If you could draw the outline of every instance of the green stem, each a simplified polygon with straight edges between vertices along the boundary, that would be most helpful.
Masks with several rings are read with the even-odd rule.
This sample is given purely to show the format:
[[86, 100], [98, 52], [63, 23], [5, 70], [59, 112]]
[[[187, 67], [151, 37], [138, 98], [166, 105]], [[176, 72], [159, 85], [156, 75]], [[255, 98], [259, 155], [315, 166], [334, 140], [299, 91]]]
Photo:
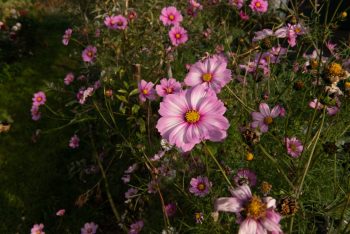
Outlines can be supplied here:
[[226, 86], [227, 90], [240, 102], [247, 111], [247, 112], [251, 112], [255, 110], [251, 108], [244, 103], [233, 91], [229, 86]]

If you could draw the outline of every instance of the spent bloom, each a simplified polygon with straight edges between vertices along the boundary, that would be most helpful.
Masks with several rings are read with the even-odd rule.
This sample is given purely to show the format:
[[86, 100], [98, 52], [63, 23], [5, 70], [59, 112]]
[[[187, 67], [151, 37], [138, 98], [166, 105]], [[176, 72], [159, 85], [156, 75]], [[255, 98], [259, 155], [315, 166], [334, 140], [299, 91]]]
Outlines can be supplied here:
[[176, 26], [172, 27], [168, 34], [169, 34], [169, 37], [173, 46], [180, 46], [178, 45], [182, 44], [186, 43], [188, 39], [188, 35], [186, 29], [180, 26]]
[[55, 213], [57, 214], [55, 215], [60, 216], [64, 216], [65, 213], [65, 209], [61, 209]]
[[85, 223], [83, 228], [81, 228], [81, 234], [95, 234], [97, 230], [98, 226], [99, 225], [97, 225], [93, 222], [89, 222], [91, 223]]
[[209, 193], [212, 186], [212, 184], [208, 179], [207, 177], [198, 176], [197, 178], [192, 178], [190, 182], [191, 187], [188, 190], [196, 196], [203, 197], [207, 195]]
[[128, 189], [129, 190], [125, 193], [125, 197], [126, 199], [130, 199], [132, 198], [137, 194], [138, 190], [139, 189], [133, 188], [132, 188]]
[[130, 228], [128, 233], [131, 234], [136, 234], [140, 233], [144, 225], [144, 224], [143, 220], [140, 220], [130, 225]]
[[243, 7], [244, 1], [245, 0], [229, 0], [229, 4], [230, 4], [234, 6], [238, 9], [241, 9]]
[[159, 114], [162, 115], [156, 126], [162, 137], [167, 140], [170, 144], [175, 145], [180, 148], [185, 152], [190, 150], [197, 144], [204, 140], [221, 141], [227, 137], [227, 130], [229, 127], [229, 121], [223, 116], [226, 110], [224, 105], [213, 92], [200, 85], [199, 85], [192, 88], [176, 94], [169, 94], [160, 104]]
[[249, 6], [253, 12], [263, 13], [267, 12], [268, 8], [268, 1], [264, 0], [252, 0]]
[[34, 225], [31, 230], [31, 234], [45, 234], [44, 230], [43, 232], [44, 226], [41, 222], [41, 224], [34, 224]]
[[79, 138], [76, 134], [72, 136], [69, 142], [69, 147], [74, 149], [79, 147], [80, 138], [79, 140]]
[[160, 81], [160, 85], [156, 85], [156, 91], [159, 97], [164, 97], [169, 94], [181, 92], [181, 83], [177, 81], [173, 78], [169, 78], [169, 79], [164, 78]]
[[249, 185], [242, 185], [231, 192], [233, 196], [231, 197], [226, 197], [218, 198], [215, 202], [215, 210], [219, 211], [236, 213], [240, 226], [238, 234], [257, 233], [265, 233], [269, 232], [276, 233], [282, 233], [282, 231], [279, 222], [281, 218], [280, 214], [275, 211], [276, 205], [276, 200], [270, 197], [266, 197], [262, 199], [256, 195], [252, 195]]
[[46, 96], [44, 92], [42, 91], [38, 91], [40, 92], [35, 93], [33, 99], [32, 97], [33, 105], [33, 106], [37, 106], [44, 105], [46, 101]]
[[187, 86], [196, 86], [200, 84], [211, 89], [216, 93], [219, 93], [224, 86], [232, 80], [231, 70], [227, 69], [227, 61], [221, 56], [216, 55], [208, 58], [203, 61], [199, 61], [192, 65], [187, 75], [186, 76], [184, 81]]
[[246, 184], [252, 187], [256, 185], [256, 179], [257, 181], [256, 174], [248, 169], [245, 169], [243, 168], [238, 170], [236, 176], [234, 177], [234, 181], [237, 186], [242, 186], [240, 185]]
[[68, 45], [73, 31], [71, 30], [73, 29], [67, 28], [69, 29], [65, 30], [65, 32], [62, 38], [62, 43], [66, 46]]
[[41, 114], [39, 110], [39, 107], [35, 105], [33, 105], [31, 109], [32, 120], [37, 121], [41, 118]]
[[197, 224], [200, 223], [198, 224], [202, 224], [204, 219], [204, 216], [202, 212], [197, 212], [193, 215], [195, 216], [195, 220]]
[[117, 29], [122, 30], [126, 29], [128, 22], [127, 20], [124, 16], [120, 15], [116, 15], [118, 16], [111, 15], [113, 16], [107, 16], [104, 21], [105, 25], [110, 29], [114, 29], [115, 30]]
[[141, 80], [138, 85], [139, 96], [139, 100], [140, 98], [141, 102], [145, 102], [147, 98], [148, 99], [151, 100], [155, 100], [156, 97], [154, 87], [153, 89], [154, 84], [151, 82], [146, 82], [145, 80]]
[[255, 35], [253, 39], [251, 40], [254, 42], [265, 39], [266, 38], [274, 35], [273, 31], [270, 29], [263, 29], [263, 30], [255, 32]]
[[287, 152], [291, 157], [295, 158], [301, 155], [302, 151], [303, 151], [303, 147], [302, 142], [295, 137], [291, 137], [293, 138], [285, 138], [285, 144], [287, 151]]
[[82, 54], [82, 58], [84, 62], [88, 62], [91, 63], [95, 60], [97, 51], [97, 48], [93, 46], [90, 45], [88, 46], [83, 50]]
[[268, 131], [268, 126], [273, 123], [273, 119], [279, 116], [280, 112], [280, 108], [279, 105], [276, 105], [271, 111], [269, 107], [266, 103], [261, 103], [259, 106], [259, 112], [252, 112], [253, 123], [252, 121], [251, 126], [254, 129], [259, 127], [260, 131], [263, 133]]
[[64, 79], [65, 86], [66, 85], [68, 85], [74, 81], [74, 74], [71, 72], [67, 74], [66, 75]]
[[165, 26], [173, 25], [176, 26], [180, 24], [181, 21], [182, 23], [183, 17], [180, 11], [177, 10], [176, 7], [172, 6], [170, 6], [162, 9], [160, 17], [160, 19]]

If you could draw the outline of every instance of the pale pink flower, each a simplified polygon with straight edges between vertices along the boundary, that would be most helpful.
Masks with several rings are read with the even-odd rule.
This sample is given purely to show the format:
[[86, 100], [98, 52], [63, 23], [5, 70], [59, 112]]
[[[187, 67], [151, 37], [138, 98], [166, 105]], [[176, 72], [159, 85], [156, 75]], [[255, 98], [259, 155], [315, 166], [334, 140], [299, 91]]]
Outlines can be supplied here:
[[270, 29], [263, 29], [263, 30], [255, 32], [255, 35], [253, 39], [251, 40], [254, 42], [265, 39], [266, 38], [274, 35], [273, 31]]
[[158, 96], [163, 97], [167, 96], [168, 94], [177, 93], [181, 91], [181, 83], [177, 81], [173, 78], [169, 78], [169, 79], [164, 78], [160, 81], [160, 85], [156, 85], [156, 89]]
[[250, 187], [254, 187], [256, 185], [256, 181], [257, 179], [256, 174], [252, 171], [248, 169], [242, 168], [238, 170], [236, 175], [234, 178], [235, 184], [238, 186], [242, 186], [240, 185], [246, 184], [250, 186]]
[[288, 154], [294, 158], [296, 158], [301, 155], [302, 151], [303, 151], [303, 147], [302, 142], [295, 137], [291, 137], [293, 138], [285, 138], [285, 144], [287, 151]]
[[214, 92], [219, 93], [224, 86], [229, 83], [232, 79], [231, 70], [227, 69], [227, 62], [220, 56], [216, 55], [208, 58], [203, 61], [199, 61], [190, 67], [189, 73], [186, 76], [184, 81], [186, 85], [191, 86], [201, 85], [209, 88], [213, 90]]
[[65, 30], [65, 33], [62, 38], [62, 43], [66, 46], [68, 45], [72, 34], [72, 29], [68, 28], [69, 29]]
[[145, 102], [147, 98], [148, 99], [151, 100], [155, 100], [156, 96], [154, 88], [153, 89], [154, 84], [151, 82], [146, 82], [145, 80], [141, 80], [138, 85], [139, 97], [139, 98], [141, 102]]
[[33, 99], [32, 97], [33, 105], [36, 106], [44, 105], [46, 101], [46, 96], [44, 92], [42, 91], [38, 91], [40, 92], [35, 93]]
[[229, 0], [229, 4], [235, 6], [238, 10], [242, 8], [244, 3], [244, 0]]
[[207, 195], [209, 193], [212, 186], [212, 184], [208, 179], [207, 177], [198, 176], [197, 178], [192, 178], [190, 182], [191, 187], [189, 189], [190, 193], [192, 193], [196, 196], [203, 197]]
[[130, 199], [132, 198], [137, 194], [138, 190], [139, 189], [133, 188], [132, 188], [128, 189], [129, 190], [125, 193], [125, 197], [126, 199]]
[[128, 234], [136, 234], [140, 233], [144, 226], [144, 224], [143, 220], [140, 220], [130, 225], [130, 228]]
[[66, 85], [68, 85], [74, 81], [74, 74], [71, 72], [67, 74], [66, 75], [64, 79], [65, 86]]
[[41, 224], [34, 224], [34, 225], [31, 230], [31, 234], [45, 234], [44, 230], [43, 232], [44, 226], [41, 222]]
[[317, 100], [319, 99], [315, 99], [309, 103], [309, 107], [313, 109], [319, 109], [317, 110], [323, 109], [324, 106], [322, 105], [324, 104], [320, 104], [322, 103]]
[[91, 63], [95, 60], [97, 51], [97, 48], [93, 46], [90, 45], [88, 46], [83, 50], [82, 54], [82, 58], [84, 62], [88, 62]]
[[162, 9], [160, 17], [160, 19], [165, 26], [173, 25], [176, 26], [180, 24], [181, 21], [182, 23], [183, 17], [180, 11], [177, 10], [176, 7], [172, 6], [170, 6]]
[[264, 0], [252, 0], [249, 6], [253, 12], [263, 13], [267, 12], [268, 8], [268, 1]]
[[251, 126], [251, 127], [255, 129], [255, 128], [259, 128], [262, 133], [267, 132], [268, 130], [268, 126], [273, 123], [273, 119], [279, 116], [280, 112], [280, 110], [279, 105], [276, 105], [271, 111], [269, 107], [266, 103], [260, 103], [259, 108], [259, 112], [252, 112], [253, 123], [252, 121]]
[[81, 228], [81, 234], [95, 234], [97, 230], [98, 226], [99, 225], [97, 225], [93, 222], [89, 223], [85, 223], [83, 228]]
[[128, 22], [127, 20], [124, 16], [120, 15], [116, 15], [118, 16], [111, 15], [113, 16], [107, 16], [104, 21], [105, 25], [110, 29], [114, 29], [115, 30], [117, 29], [122, 30], [126, 29]]
[[221, 141], [227, 137], [227, 130], [229, 127], [229, 121], [223, 116], [226, 110], [224, 105], [211, 90], [211, 92], [201, 85], [199, 85], [192, 88], [176, 94], [169, 94], [160, 104], [159, 114], [162, 116], [158, 121], [156, 127], [162, 136], [164, 138], [171, 144], [175, 145], [180, 148], [185, 152], [190, 150], [197, 144], [204, 140]]
[[79, 103], [83, 105], [86, 102], [87, 98], [93, 95], [94, 89], [93, 87], [88, 87], [87, 89], [83, 89], [85, 88], [80, 89], [77, 95], [77, 100], [78, 98]]
[[188, 36], [187, 32], [183, 27], [179, 26], [175, 26], [173, 27], [172, 27], [168, 34], [169, 34], [169, 37], [173, 46], [178, 46], [187, 42], [188, 38]]
[[64, 216], [65, 213], [65, 209], [61, 209], [55, 213], [57, 214], [55, 215], [60, 216]]
[[76, 134], [72, 136], [69, 142], [69, 147], [74, 149], [79, 147], [80, 138], [79, 140], [79, 138]]

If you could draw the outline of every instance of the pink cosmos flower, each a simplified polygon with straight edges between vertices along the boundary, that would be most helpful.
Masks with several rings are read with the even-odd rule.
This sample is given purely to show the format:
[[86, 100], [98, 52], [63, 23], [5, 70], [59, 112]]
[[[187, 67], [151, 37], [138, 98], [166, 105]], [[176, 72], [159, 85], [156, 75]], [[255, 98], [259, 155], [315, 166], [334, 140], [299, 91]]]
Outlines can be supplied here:
[[32, 120], [37, 121], [41, 118], [41, 114], [39, 110], [39, 106], [35, 105], [33, 105], [31, 109]]
[[243, 168], [238, 170], [236, 175], [234, 178], [235, 183], [237, 186], [241, 186], [244, 184], [246, 184], [252, 187], [256, 185], [256, 181], [257, 179], [255, 173], [247, 169], [246, 169]]
[[57, 211], [56, 215], [59, 216], [64, 216], [65, 212], [65, 209], [59, 209], [61, 210]]
[[89, 222], [91, 223], [85, 223], [83, 228], [81, 228], [81, 234], [95, 234], [97, 230], [98, 226], [99, 225], [97, 225], [93, 222]]
[[324, 107], [323, 104], [320, 104], [322, 103], [317, 100], [319, 99], [315, 99], [309, 103], [309, 107], [313, 109], [317, 109], [319, 110], [323, 108]]
[[181, 90], [181, 83], [176, 81], [174, 78], [169, 78], [168, 80], [165, 78], [164, 78], [160, 81], [160, 85], [156, 85], [156, 89], [158, 96], [163, 97], [164, 97], [169, 94], [176, 93], [180, 92]]
[[255, 32], [255, 35], [253, 39], [251, 40], [254, 42], [265, 39], [266, 37], [273, 36], [274, 34], [272, 30], [270, 29], [263, 29], [263, 30]]
[[246, 21], [250, 19], [249, 15], [245, 13], [245, 12], [241, 10], [239, 13], [239, 15], [241, 19], [241, 20]]
[[253, 12], [263, 13], [267, 12], [268, 8], [268, 1], [264, 0], [252, 0], [249, 6]]
[[183, 17], [180, 11], [177, 10], [176, 7], [172, 6], [170, 6], [162, 9], [160, 17], [160, 20], [163, 22], [164, 26], [172, 25], [176, 26], [180, 24], [181, 21], [182, 23]]
[[168, 203], [170, 204], [166, 204], [165, 207], [165, 212], [168, 217], [174, 216], [176, 212], [176, 209], [177, 207], [175, 203]]
[[129, 190], [125, 193], [125, 197], [126, 199], [130, 199], [132, 198], [137, 194], [138, 190], [139, 189], [133, 188], [132, 188], [128, 189]]
[[138, 85], [138, 89], [140, 94], [139, 95], [139, 100], [140, 98], [141, 102], [145, 102], [147, 98], [148, 99], [151, 100], [155, 100], [156, 97], [154, 87], [153, 89], [154, 84], [151, 82], [146, 82], [145, 80], [141, 80]]
[[201, 10], [203, 9], [203, 5], [198, 2], [195, 0], [189, 0], [189, 4], [190, 6], [193, 10], [194, 11]]
[[244, 0], [229, 0], [229, 4], [235, 6], [238, 10], [242, 8], [244, 3]]
[[208, 179], [207, 177], [198, 176], [197, 178], [192, 178], [190, 182], [191, 187], [188, 190], [196, 196], [202, 197], [206, 196], [209, 192], [212, 186], [212, 184]]
[[72, 34], [72, 29], [68, 28], [69, 29], [65, 30], [65, 33], [62, 38], [62, 43], [66, 46], [68, 45]]
[[285, 138], [285, 146], [286, 144], [287, 153], [294, 158], [296, 158], [301, 155], [301, 154], [303, 150], [303, 146], [300, 140], [299, 140], [295, 137], [291, 137], [293, 138]]
[[97, 51], [97, 48], [93, 46], [90, 45], [88, 46], [83, 50], [82, 54], [82, 58], [84, 62], [88, 62], [91, 63], [95, 60]]
[[179, 26], [175, 26], [173, 27], [172, 27], [168, 34], [169, 34], [169, 37], [173, 46], [178, 46], [187, 42], [188, 38], [188, 36], [187, 32], [183, 27]]
[[229, 121], [222, 115], [225, 113], [226, 109], [224, 105], [217, 97], [214, 93], [202, 86], [199, 85], [192, 88], [176, 94], [169, 94], [160, 104], [159, 114], [162, 116], [158, 121], [156, 127], [164, 139], [165, 139], [171, 144], [175, 145], [180, 148], [185, 152], [190, 150], [197, 144], [204, 140], [221, 141], [227, 137], [227, 130], [229, 127]]
[[191, 86], [195, 86], [201, 84], [205, 87], [211, 88], [214, 92], [219, 93], [224, 86], [232, 80], [231, 70], [227, 69], [227, 62], [220, 56], [216, 55], [208, 58], [203, 61], [199, 61], [190, 67], [189, 73], [186, 76], [184, 81], [186, 85]]
[[233, 196], [231, 197], [224, 197], [218, 198], [215, 202], [215, 210], [219, 211], [236, 213], [240, 226], [238, 234], [261, 234], [270, 232], [276, 234], [282, 232], [279, 222], [281, 218], [280, 214], [275, 211], [276, 205], [276, 200], [270, 197], [266, 197], [262, 199], [256, 195], [252, 195], [251, 191], [248, 185], [245, 184], [235, 189], [231, 192]]
[[76, 134], [72, 136], [69, 142], [69, 147], [74, 149], [79, 147], [80, 138], [79, 140], [79, 138]]
[[125, 184], [129, 183], [131, 179], [131, 178], [130, 174], [124, 174], [122, 178], [121, 179]]
[[46, 96], [44, 92], [42, 91], [38, 91], [40, 92], [35, 93], [33, 99], [32, 97], [33, 105], [36, 106], [44, 105], [46, 101]]
[[94, 88], [92, 87], [88, 87], [87, 89], [83, 88], [81, 88], [77, 94], [77, 98], [80, 104], [84, 105], [88, 97], [92, 96], [94, 91]]
[[125, 17], [121, 15], [116, 15], [118, 16], [111, 15], [113, 16], [107, 16], [104, 21], [105, 25], [110, 29], [116, 30], [117, 29], [121, 30], [125, 30], [127, 26], [128, 23], [126, 18]]
[[273, 119], [279, 116], [280, 112], [280, 109], [278, 105], [276, 105], [270, 112], [270, 110], [269, 106], [265, 103], [261, 103], [259, 106], [259, 112], [252, 112], [253, 123], [252, 121], [251, 126], [254, 129], [259, 127], [260, 131], [263, 133], [268, 131], [268, 126], [273, 123]]
[[44, 230], [43, 232], [44, 226], [41, 222], [41, 224], [34, 224], [34, 225], [31, 230], [31, 234], [45, 234]]
[[69, 73], [65, 76], [64, 81], [65, 85], [68, 85], [74, 81], [74, 74], [71, 72]]
[[131, 234], [136, 234], [140, 233], [144, 225], [144, 224], [143, 220], [140, 220], [130, 225], [130, 228], [128, 233]]

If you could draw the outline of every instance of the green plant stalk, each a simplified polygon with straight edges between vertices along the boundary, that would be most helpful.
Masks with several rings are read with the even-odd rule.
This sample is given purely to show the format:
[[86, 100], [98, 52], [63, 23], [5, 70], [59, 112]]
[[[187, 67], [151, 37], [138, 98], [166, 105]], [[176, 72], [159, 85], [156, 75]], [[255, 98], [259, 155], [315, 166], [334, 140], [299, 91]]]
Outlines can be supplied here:
[[254, 111], [254, 109], [253, 109], [248, 106], [235, 94], [231, 88], [227, 85], [226, 88], [237, 100], [241, 103], [248, 113], [249, 112]]

